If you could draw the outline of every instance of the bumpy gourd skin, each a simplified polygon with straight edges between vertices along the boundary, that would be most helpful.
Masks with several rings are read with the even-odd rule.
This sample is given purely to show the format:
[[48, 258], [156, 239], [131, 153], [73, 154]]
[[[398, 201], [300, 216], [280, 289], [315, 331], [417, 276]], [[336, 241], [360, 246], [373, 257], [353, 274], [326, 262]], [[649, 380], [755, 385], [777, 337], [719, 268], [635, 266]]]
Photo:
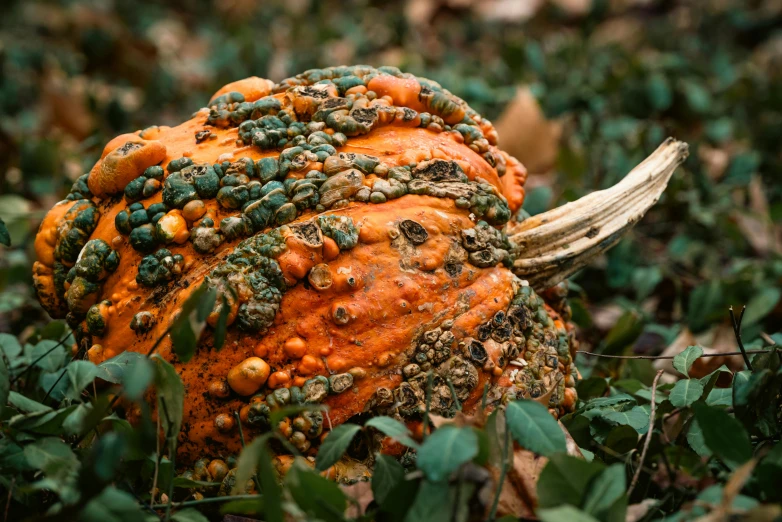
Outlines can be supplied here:
[[185, 364], [178, 362], [167, 339], [157, 351], [175, 364], [186, 386], [185, 418], [179, 446], [179, 463], [231, 455], [241, 448], [233, 412], [238, 410], [247, 437], [268, 430], [268, 412], [285, 404], [310, 402], [329, 405], [329, 417], [309, 412], [284, 421], [280, 428], [300, 451], [312, 454], [329, 428], [363, 412], [393, 415], [413, 424], [421, 418], [429, 370], [433, 376], [432, 411], [445, 416], [456, 412], [454, 393], [467, 413], [479, 406], [488, 382], [487, 402], [492, 406], [514, 397], [537, 397], [551, 392], [550, 408], [556, 416], [570, 410], [575, 402], [573, 357], [575, 348], [567, 305], [556, 290], [545, 293], [551, 306], [508, 270], [511, 246], [501, 230], [523, 203], [525, 172], [520, 163], [497, 148], [495, 129], [462, 101], [432, 82], [386, 68], [360, 66], [313, 70], [277, 84], [256, 77], [229, 84], [188, 121], [176, 127], [154, 127], [111, 140], [97, 165], [75, 183], [70, 195], [47, 214], [36, 239], [35, 283], [42, 304], [54, 317], [67, 317], [89, 359], [97, 364], [126, 350], [146, 353], [171, 322], [191, 291], [204, 281], [218, 290], [217, 304], [208, 322], [214, 328], [224, 302], [229, 307], [227, 340], [221, 352], [214, 351], [211, 327], [202, 337], [193, 359]]

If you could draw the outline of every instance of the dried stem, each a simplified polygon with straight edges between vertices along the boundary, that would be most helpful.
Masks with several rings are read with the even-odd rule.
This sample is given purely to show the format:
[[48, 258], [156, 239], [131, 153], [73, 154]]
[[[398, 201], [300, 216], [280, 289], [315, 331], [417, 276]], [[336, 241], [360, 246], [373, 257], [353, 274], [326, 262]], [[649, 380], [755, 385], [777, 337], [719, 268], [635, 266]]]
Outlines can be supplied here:
[[639, 479], [652, 437], [655, 420], [656, 406], [656, 391], [658, 382], [665, 370], [659, 370], [656, 375], [652, 384], [651, 399], [650, 418], [648, 432], [647, 432], [639, 463], [627, 492], [627, 496], [629, 497], [636, 486]]
[[512, 253], [514, 273], [536, 289], [550, 288], [589, 263], [591, 259], [613, 246], [658, 201], [676, 167], [684, 161], [689, 151], [685, 143], [669, 138], [660, 147], [613, 187], [592, 193], [576, 201], [564, 205], [507, 227], [509, 238], [514, 245]]

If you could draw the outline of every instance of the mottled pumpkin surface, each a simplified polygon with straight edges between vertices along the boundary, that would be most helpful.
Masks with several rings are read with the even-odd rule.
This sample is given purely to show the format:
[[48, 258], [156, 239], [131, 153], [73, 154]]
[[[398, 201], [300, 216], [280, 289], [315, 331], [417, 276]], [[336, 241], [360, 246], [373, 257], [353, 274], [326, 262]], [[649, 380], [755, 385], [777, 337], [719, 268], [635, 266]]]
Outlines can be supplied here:
[[[289, 403], [324, 403], [330, 414], [303, 414], [283, 422], [283, 431], [300, 451], [313, 454], [328, 429], [364, 412], [391, 415], [411, 424], [421, 420], [429, 371], [432, 375], [432, 412], [452, 416], [458, 401], [466, 412], [474, 411], [484, 396], [491, 407], [511, 398], [547, 396], [552, 414], [561, 415], [574, 406], [574, 345], [565, 298], [556, 288], [544, 293], [546, 301], [509, 270], [511, 246], [503, 230], [523, 203], [524, 166], [497, 148], [492, 125], [436, 83], [390, 69], [357, 66], [308, 71], [278, 84], [254, 77], [229, 84], [189, 120], [176, 127], [154, 127], [113, 139], [94, 168], [75, 183], [70, 195], [49, 212], [36, 239], [35, 282], [41, 302], [52, 316], [68, 318], [88, 359], [98, 364], [127, 350], [146, 353], [169, 326], [190, 293], [204, 281], [218, 291], [217, 304], [191, 361], [180, 363], [166, 338], [157, 351], [175, 365], [186, 386], [185, 417], [178, 450], [180, 463], [237, 454], [241, 445], [233, 412], [239, 411], [246, 437], [268, 430], [268, 412]], [[224, 302], [229, 307], [226, 343], [219, 352], [213, 348], [213, 332]]]

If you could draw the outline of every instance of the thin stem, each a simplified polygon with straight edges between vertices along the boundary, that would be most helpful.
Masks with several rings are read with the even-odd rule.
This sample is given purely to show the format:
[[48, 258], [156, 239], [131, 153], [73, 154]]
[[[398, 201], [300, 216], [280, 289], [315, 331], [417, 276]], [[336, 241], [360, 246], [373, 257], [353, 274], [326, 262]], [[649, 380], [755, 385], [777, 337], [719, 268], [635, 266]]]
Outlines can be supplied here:
[[12, 495], [16, 480], [16, 477], [13, 477], [9, 486], [8, 493], [7, 502], [5, 507], [4, 516], [4, 522], [8, 522], [8, 517], [10, 506], [12, 499]]
[[[165, 506], [167, 509], [171, 507], [180, 508], [196, 506], [204, 504], [227, 502], [238, 500], [250, 500], [261, 499], [262, 495], [258, 494], [256, 495], [248, 494], [246, 495], [235, 495], [215, 497], [209, 497], [198, 500], [186, 501], [173, 503], [169, 501]], [[159, 508], [165, 507], [161, 503], [158, 507]]]
[[738, 345], [747, 367], [750, 371], [754, 371], [749, 359], [741, 337], [741, 326], [744, 314], [746, 310], [746, 306], [743, 307], [740, 315], [738, 321], [736, 320], [733, 308], [731, 305], [729, 311], [733, 327], [735, 337]]
[[157, 487], [159, 467], [161, 461], [160, 442], [160, 417], [161, 416], [157, 415], [156, 424], [156, 456], [154, 474], [152, 486], [150, 492], [150, 502], [149, 507], [152, 508], [154, 504], [155, 496], [155, 490]]
[[430, 369], [427, 375], [427, 385], [425, 399], [425, 411], [423, 419], [423, 427], [422, 440], [425, 440], [427, 436], [429, 425], [429, 420], [431, 399], [431, 395], [433, 384], [433, 374]]
[[167, 420], [168, 426], [166, 437], [169, 444], [169, 458], [171, 462], [171, 471], [169, 479], [169, 485], [168, 496], [169, 502], [166, 507], [165, 522], [169, 522], [171, 514], [171, 501], [173, 497], [174, 481], [176, 449], [171, 443], [171, 433], [173, 425], [169, 415], [165, 399], [161, 397], [160, 399], [160, 403]]
[[45, 403], [51, 393], [62, 379], [67, 372], [67, 368], [72, 362], [78, 358], [82, 357], [86, 349], [82, 347], [68, 362], [63, 368], [63, 370], [60, 375], [53, 384], [48, 390], [45, 396], [41, 402]]
[[498, 484], [489, 517], [490, 522], [491, 521], [495, 520], [502, 489], [505, 481], [508, 469], [508, 465], [510, 442], [510, 434], [506, 420], [504, 431], [504, 443], [502, 457], [502, 464]]
[[446, 381], [448, 385], [453, 399], [457, 410], [461, 412], [462, 406], [457, 395], [453, 384], [451, 379], [447, 377]]
[[[604, 354], [585, 351], [578, 351], [575, 353], [590, 356], [606, 358], [621, 359], [633, 359], [656, 360], [671, 360], [675, 358], [675, 356], [655, 356], [635, 355], [629, 356]], [[761, 349], [751, 349], [743, 352], [739, 351], [731, 352], [721, 352], [700, 355], [701, 358], [716, 357], [751, 354], [769, 353], [773, 350]]]
[[481, 403], [481, 410], [485, 409], [488, 395], [489, 387], [489, 382], [487, 381], [484, 386]]
[[650, 416], [649, 426], [648, 430], [640, 458], [639, 463], [627, 492], [628, 499], [636, 486], [639, 479], [652, 437], [655, 419], [656, 407], [656, 391], [658, 382], [665, 370], [659, 370], [656, 375], [652, 384]]
[[[243, 432], [242, 424], [239, 412], [234, 410], [233, 414], [236, 420], [238, 427], [242, 449], [244, 450], [246, 446], [245, 442], [245, 438]], [[256, 487], [259, 492], [261, 491], [260, 482], [256, 473], [253, 474], [253, 479], [256, 485]]]
[[[65, 337], [54, 346], [43, 354], [30, 363], [25, 370], [13, 378], [10, 383], [12, 385], [14, 384], [29, 371], [39, 362], [46, 357], [56, 349], [62, 345], [71, 335], [69, 332]], [[10, 365], [9, 370], [10, 372]]]

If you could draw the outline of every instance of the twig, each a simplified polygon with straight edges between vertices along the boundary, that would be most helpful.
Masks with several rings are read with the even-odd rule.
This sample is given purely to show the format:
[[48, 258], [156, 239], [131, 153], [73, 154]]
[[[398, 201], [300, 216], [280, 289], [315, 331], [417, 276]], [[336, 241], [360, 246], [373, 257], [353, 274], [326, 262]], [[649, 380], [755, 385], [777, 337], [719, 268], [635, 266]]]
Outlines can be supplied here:
[[[622, 359], [670, 360], [674, 359], [676, 356], [657, 356], [635, 355], [630, 356], [605, 354], [583, 351], [577, 351], [576, 353], [590, 356], [607, 358]], [[724, 352], [704, 354], [700, 356], [701, 358], [726, 356], [750, 354], [770, 353], [773, 350], [761, 349], [750, 349], [743, 352], [739, 351], [731, 352]]]
[[656, 390], [658, 382], [665, 370], [659, 370], [656, 375], [652, 384], [650, 416], [649, 428], [646, 437], [640, 458], [639, 464], [635, 472], [627, 492], [627, 497], [629, 498], [639, 479], [652, 437], [655, 419], [656, 407]]
[[753, 370], [751, 363], [747, 355], [747, 352], [743, 344], [741, 337], [741, 325], [743, 318], [743, 316], [746, 310], [746, 306], [743, 307], [740, 315], [738, 321], [736, 320], [733, 308], [734, 307], [730, 306], [729, 311], [733, 327], [735, 337], [738, 345], [747, 367], [750, 371], [754, 371]]

